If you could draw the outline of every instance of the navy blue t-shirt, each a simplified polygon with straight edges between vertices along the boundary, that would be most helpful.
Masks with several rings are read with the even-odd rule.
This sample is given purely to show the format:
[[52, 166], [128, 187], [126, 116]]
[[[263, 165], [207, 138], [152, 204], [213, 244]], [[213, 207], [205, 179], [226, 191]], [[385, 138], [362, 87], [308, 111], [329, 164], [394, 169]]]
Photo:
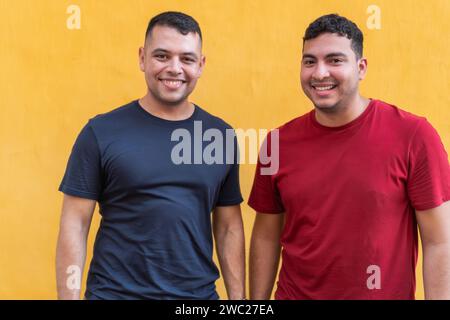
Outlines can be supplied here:
[[[223, 121], [196, 106], [191, 118], [179, 121], [170, 121], [155, 117], [143, 109], [136, 100], [110, 112], [91, 119], [81, 131], [74, 146], [59, 190], [66, 194], [98, 201], [102, 219], [95, 241], [93, 258], [90, 266], [85, 297], [89, 299], [218, 299], [214, 284], [219, 274], [212, 257], [211, 211], [217, 206], [237, 205], [242, 202], [239, 184], [236, 139], [232, 140], [232, 148], [226, 150], [226, 138], [233, 129]], [[219, 132], [223, 138], [223, 150], [216, 149], [211, 153], [211, 142], [220, 142]], [[205, 157], [200, 157], [199, 146], [205, 151]], [[223, 162], [216, 159], [223, 152]], [[232, 162], [224, 159], [231, 154]]]

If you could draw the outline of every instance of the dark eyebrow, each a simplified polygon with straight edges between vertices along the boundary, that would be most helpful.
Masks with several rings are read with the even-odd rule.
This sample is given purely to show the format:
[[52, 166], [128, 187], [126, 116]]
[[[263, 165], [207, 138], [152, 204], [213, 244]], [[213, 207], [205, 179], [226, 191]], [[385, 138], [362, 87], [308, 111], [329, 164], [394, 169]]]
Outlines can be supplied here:
[[185, 52], [187, 53], [182, 53], [183, 56], [189, 56], [196, 59], [198, 58], [197, 54], [193, 52]]
[[[328, 54], [324, 57], [328, 59], [329, 58], [341, 57], [346, 58], [347, 56], [347, 55], [341, 52], [333, 52]], [[314, 55], [310, 54], [304, 54], [303, 57], [303, 59], [309, 58], [313, 59], [317, 59]]]
[[303, 55], [302, 59], [311, 58], [311, 59], [315, 59], [317, 58], [313, 55], [309, 54], [303, 54]]
[[335, 52], [333, 53], [327, 54], [326, 57], [327, 58], [341, 57], [346, 58], [347, 56], [347, 55], [341, 52]]
[[159, 48], [157, 48], [153, 50], [152, 53], [152, 54], [159, 53], [169, 53], [169, 51]]
[[[152, 54], [163, 53], [167, 54], [170, 53], [169, 51], [161, 48], [157, 48], [152, 51]], [[180, 55], [184, 56], [188, 56], [192, 57], [196, 59], [198, 58], [196, 53], [192, 52], [185, 52]]]

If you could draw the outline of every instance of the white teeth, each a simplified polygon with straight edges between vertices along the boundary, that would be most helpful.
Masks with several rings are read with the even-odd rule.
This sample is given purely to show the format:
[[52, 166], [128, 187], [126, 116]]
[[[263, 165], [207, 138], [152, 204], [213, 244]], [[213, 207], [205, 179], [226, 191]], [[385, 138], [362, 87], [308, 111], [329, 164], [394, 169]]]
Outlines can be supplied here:
[[180, 80], [163, 80], [164, 83], [169, 86], [174, 87], [178, 87], [182, 85], [182, 81]]
[[331, 90], [334, 86], [335, 85], [331, 85], [331, 86], [322, 87], [314, 86], [315, 89], [319, 91]]

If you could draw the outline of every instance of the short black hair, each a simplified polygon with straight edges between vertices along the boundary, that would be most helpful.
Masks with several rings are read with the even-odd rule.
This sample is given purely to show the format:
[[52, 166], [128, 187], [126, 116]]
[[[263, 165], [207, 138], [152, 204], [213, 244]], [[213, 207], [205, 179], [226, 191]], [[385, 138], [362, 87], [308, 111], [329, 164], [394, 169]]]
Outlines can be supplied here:
[[153, 17], [150, 21], [147, 28], [145, 36], [145, 41], [151, 33], [155, 26], [159, 25], [162, 26], [167, 26], [175, 29], [182, 34], [186, 35], [191, 32], [196, 33], [199, 35], [201, 42], [202, 40], [202, 34], [198, 22], [192, 17], [186, 14], [179, 12], [172, 11], [168, 11], [159, 14]]
[[348, 19], [337, 14], [329, 14], [320, 17], [311, 23], [306, 30], [303, 39], [303, 44], [308, 40], [313, 39], [317, 37], [323, 33], [334, 33], [347, 38], [351, 40], [351, 48], [355, 53], [358, 59], [363, 56], [363, 34], [356, 24]]

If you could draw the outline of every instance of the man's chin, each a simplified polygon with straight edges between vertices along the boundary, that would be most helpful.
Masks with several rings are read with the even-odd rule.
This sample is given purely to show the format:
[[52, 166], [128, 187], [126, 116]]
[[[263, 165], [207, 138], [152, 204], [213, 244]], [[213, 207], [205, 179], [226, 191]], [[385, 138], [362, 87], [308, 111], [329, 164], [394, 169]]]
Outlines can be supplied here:
[[168, 106], [172, 106], [174, 107], [178, 106], [184, 102], [185, 102], [185, 99], [173, 99], [175, 100], [169, 99], [165, 99], [167, 100], [162, 100], [162, 102]]
[[336, 104], [330, 103], [318, 103], [314, 102], [314, 107], [322, 112], [327, 113], [333, 113], [335, 112], [337, 108]]
[[173, 106], [174, 107], [178, 106], [186, 101], [188, 97], [186, 96], [182, 96], [184, 97], [159, 97], [158, 101], [159, 100], [162, 104], [169, 106]]

